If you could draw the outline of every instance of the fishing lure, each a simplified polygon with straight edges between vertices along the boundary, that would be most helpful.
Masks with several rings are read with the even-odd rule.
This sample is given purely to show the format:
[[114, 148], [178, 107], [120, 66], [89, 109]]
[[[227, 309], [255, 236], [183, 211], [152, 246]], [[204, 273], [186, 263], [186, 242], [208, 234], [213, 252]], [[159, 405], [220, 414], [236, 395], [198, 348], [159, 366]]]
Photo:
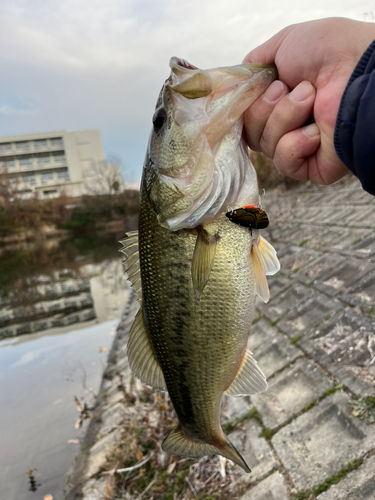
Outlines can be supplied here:
[[226, 217], [233, 222], [241, 226], [249, 228], [250, 230], [255, 229], [263, 229], [269, 226], [269, 220], [267, 215], [265, 211], [258, 207], [254, 206], [246, 206], [236, 209], [232, 210], [226, 213]]

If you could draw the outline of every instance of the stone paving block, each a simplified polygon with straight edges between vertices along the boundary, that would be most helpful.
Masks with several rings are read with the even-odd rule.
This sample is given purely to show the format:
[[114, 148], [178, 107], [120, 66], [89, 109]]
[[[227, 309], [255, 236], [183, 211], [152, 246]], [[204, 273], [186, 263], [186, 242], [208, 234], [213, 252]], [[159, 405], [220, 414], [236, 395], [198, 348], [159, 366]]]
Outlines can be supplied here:
[[287, 489], [284, 478], [280, 472], [276, 472], [270, 476], [262, 481], [257, 485], [243, 495], [239, 500], [288, 500], [288, 496]]
[[338, 298], [354, 306], [357, 306], [363, 309], [367, 312], [373, 312], [374, 308], [375, 298], [375, 272], [363, 278], [352, 287], [348, 292], [340, 294]]
[[329, 371], [334, 375], [341, 385], [345, 386], [359, 397], [375, 396], [375, 376], [370, 373], [370, 366], [342, 365], [338, 363], [329, 368]]
[[373, 324], [366, 316], [357, 314], [352, 308], [347, 308], [330, 320], [321, 324], [318, 328], [310, 330], [299, 342], [304, 351], [310, 356], [319, 364], [323, 366], [328, 366], [341, 360], [343, 365], [362, 364], [370, 360], [371, 356], [367, 348], [368, 340], [373, 331]]
[[102, 425], [100, 430], [98, 434], [98, 438], [102, 436], [109, 433], [121, 424], [124, 420], [126, 412], [125, 406], [122, 402], [118, 402], [118, 403], [110, 407], [103, 412], [100, 416], [102, 421]]
[[264, 393], [252, 396], [251, 399], [261, 416], [264, 425], [269, 428], [274, 429], [284, 424], [291, 418], [298, 413], [308, 404], [324, 395], [328, 389], [332, 384], [319, 368], [315, 366], [312, 362], [303, 358], [299, 358], [295, 363], [278, 374], [269, 382], [268, 390]]
[[332, 272], [332, 269], [335, 269], [339, 266], [345, 262], [345, 258], [341, 256], [333, 254], [324, 254], [324, 255], [315, 260], [312, 261], [309, 265], [305, 266], [295, 274], [296, 278], [306, 284], [311, 283], [327, 272]]
[[345, 225], [347, 222], [347, 217], [352, 214], [354, 208], [350, 207], [329, 207], [328, 211], [326, 211], [318, 217], [319, 223], [326, 224]]
[[[375, 265], [363, 260], [352, 258], [347, 258], [342, 262], [337, 260], [335, 265], [324, 273], [318, 276], [313, 285], [315, 289], [330, 295], [334, 295], [347, 290], [365, 275], [366, 275], [375, 269]], [[334, 255], [330, 255], [333, 262]]]
[[301, 351], [291, 344], [285, 336], [281, 334], [274, 328], [270, 326], [266, 320], [262, 319], [253, 326], [249, 336], [248, 347], [253, 353], [256, 360], [267, 378], [271, 377], [274, 373], [280, 370], [302, 355]]
[[352, 213], [347, 217], [346, 223], [350, 226], [358, 227], [359, 221], [361, 226], [369, 228], [373, 227], [375, 221], [375, 217], [374, 206], [351, 206]]
[[302, 267], [308, 263], [312, 260], [320, 256], [320, 254], [313, 250], [305, 249], [301, 247], [290, 246], [285, 248], [281, 251], [278, 254], [281, 266], [281, 272], [284, 274], [292, 273], [296, 272]]
[[267, 441], [263, 438], [259, 436], [262, 430], [260, 426], [254, 420], [250, 420], [245, 424], [243, 429], [231, 432], [228, 436], [229, 439], [243, 457], [251, 469], [250, 475], [243, 470], [238, 482], [241, 483], [251, 484], [257, 481], [277, 466], [277, 464], [270, 447]]
[[243, 417], [249, 413], [252, 407], [248, 400], [248, 397], [237, 397], [224, 395], [221, 413], [223, 421], [231, 421], [235, 419]]
[[311, 289], [299, 284], [293, 283], [293, 285], [276, 297], [271, 299], [267, 304], [263, 303], [259, 304], [258, 308], [261, 312], [263, 314], [272, 321], [279, 320], [285, 313], [311, 296], [313, 292]]
[[296, 223], [294, 222], [290, 223], [286, 222], [279, 223], [274, 225], [270, 215], [270, 225], [266, 231], [273, 236], [270, 238], [265, 237], [274, 245], [276, 241], [283, 241], [288, 239], [291, 232], [296, 230]]
[[293, 337], [297, 335], [303, 335], [308, 332], [311, 328], [316, 327], [324, 320], [335, 314], [338, 310], [342, 308], [342, 304], [337, 300], [328, 298], [322, 295], [317, 295], [315, 293], [303, 302], [292, 309], [284, 316], [278, 324], [278, 327], [289, 336]]
[[105, 436], [97, 442], [94, 445], [91, 449], [87, 469], [85, 473], [84, 480], [89, 479], [100, 471], [106, 462], [108, 453], [112, 450], [115, 443], [118, 438], [118, 433], [115, 431]]
[[374, 256], [375, 252], [375, 236], [368, 235], [368, 237], [363, 239], [357, 243], [355, 243], [350, 247], [346, 250], [341, 253], [361, 258], [368, 258]]
[[347, 251], [351, 246], [360, 242], [364, 238], [368, 235], [368, 229], [339, 228], [331, 227], [330, 229], [332, 233], [331, 236], [333, 237], [328, 237], [322, 246], [322, 248], [327, 250], [330, 252], [334, 251], [335, 252]]
[[[277, 274], [272, 276], [268, 276], [267, 278], [270, 294], [270, 298], [271, 300], [278, 296], [281, 292], [290, 286], [293, 282], [289, 279], [277, 273]], [[268, 307], [269, 302], [266, 304], [262, 299], [257, 296], [256, 299], [256, 305], [257, 309], [261, 310]]]
[[338, 484], [334, 485], [327, 491], [321, 494], [317, 498], [317, 500], [371, 500], [375, 499], [375, 456], [370, 458], [358, 468], [350, 473], [342, 480]]
[[305, 413], [280, 430], [272, 439], [272, 444], [295, 485], [299, 491], [304, 491], [321, 482], [340, 470], [340, 468], [349, 462], [363, 455], [375, 447], [375, 424], [371, 424], [364, 420], [352, 417], [347, 395], [337, 392], [319, 403], [309, 411]]
[[332, 240], [337, 240], [338, 236], [336, 236], [342, 232], [342, 228], [315, 226], [309, 223], [304, 229], [302, 234], [303, 236], [298, 243], [299, 244], [307, 239], [303, 246], [310, 249], [315, 250], [320, 250], [326, 244]]

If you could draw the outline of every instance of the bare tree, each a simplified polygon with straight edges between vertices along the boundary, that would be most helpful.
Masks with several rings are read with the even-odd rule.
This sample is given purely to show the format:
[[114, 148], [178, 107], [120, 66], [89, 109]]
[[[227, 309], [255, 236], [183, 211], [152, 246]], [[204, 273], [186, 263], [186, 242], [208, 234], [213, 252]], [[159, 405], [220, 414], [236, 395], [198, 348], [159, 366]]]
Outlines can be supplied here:
[[99, 162], [92, 162], [90, 167], [85, 172], [85, 188], [87, 193], [91, 195], [110, 194], [114, 194], [123, 190], [124, 188], [124, 184], [121, 173], [121, 160], [115, 156], [111, 155], [107, 160]]
[[14, 201], [18, 198], [18, 179], [15, 177], [10, 177], [8, 173], [8, 168], [2, 163], [0, 163], [0, 199], [4, 205], [5, 204]]

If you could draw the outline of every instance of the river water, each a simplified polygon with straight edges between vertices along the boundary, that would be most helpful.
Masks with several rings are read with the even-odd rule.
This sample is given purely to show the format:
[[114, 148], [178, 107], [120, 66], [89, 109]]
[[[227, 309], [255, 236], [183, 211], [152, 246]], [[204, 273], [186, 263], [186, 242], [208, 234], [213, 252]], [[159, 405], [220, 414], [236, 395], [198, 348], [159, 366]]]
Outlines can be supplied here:
[[79, 427], [78, 404], [84, 402], [89, 408], [93, 403], [95, 394], [99, 389], [102, 375], [120, 316], [128, 295], [128, 289], [122, 270], [116, 235], [108, 235], [104, 241], [96, 237], [59, 242], [51, 242], [44, 246], [2, 254], [0, 261], [0, 499], [15, 500], [62, 500], [68, 467], [79, 449], [79, 441], [86, 429], [88, 420]]

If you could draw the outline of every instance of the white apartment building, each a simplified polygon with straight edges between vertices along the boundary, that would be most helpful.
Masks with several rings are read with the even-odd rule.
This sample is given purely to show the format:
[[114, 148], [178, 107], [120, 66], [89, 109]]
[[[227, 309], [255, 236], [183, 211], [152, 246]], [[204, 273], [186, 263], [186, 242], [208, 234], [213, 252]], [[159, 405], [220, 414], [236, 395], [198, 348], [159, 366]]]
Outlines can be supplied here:
[[70, 196], [79, 196], [86, 193], [85, 187], [90, 176], [92, 181], [92, 168], [94, 164], [104, 163], [104, 157], [99, 130], [86, 130], [88, 131], [69, 132], [63, 131], [7, 136], [0, 137], [0, 169], [3, 173], [2, 177], [6, 179], [14, 189], [25, 200], [35, 196], [40, 199], [57, 197], [63, 192]]

